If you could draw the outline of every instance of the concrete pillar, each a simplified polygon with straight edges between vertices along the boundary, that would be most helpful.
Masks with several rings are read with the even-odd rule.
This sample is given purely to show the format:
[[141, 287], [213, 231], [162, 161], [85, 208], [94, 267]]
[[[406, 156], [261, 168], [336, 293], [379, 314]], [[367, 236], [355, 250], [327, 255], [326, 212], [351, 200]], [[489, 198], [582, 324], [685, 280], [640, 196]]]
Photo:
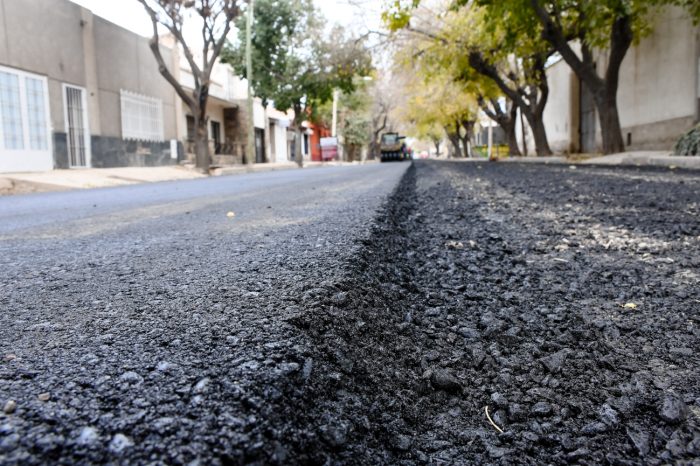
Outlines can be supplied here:
[[97, 70], [93, 16], [92, 11], [80, 7], [81, 15], [82, 38], [84, 54], [86, 98], [88, 107], [88, 113], [89, 127], [91, 135], [101, 135], [101, 120], [99, 96], [99, 86]]

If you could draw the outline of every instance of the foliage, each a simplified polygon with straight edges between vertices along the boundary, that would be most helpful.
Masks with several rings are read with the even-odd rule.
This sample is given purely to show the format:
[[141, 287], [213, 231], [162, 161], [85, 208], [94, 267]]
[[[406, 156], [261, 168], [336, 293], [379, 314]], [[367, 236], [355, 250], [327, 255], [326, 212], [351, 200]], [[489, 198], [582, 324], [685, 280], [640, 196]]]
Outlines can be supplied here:
[[[138, 0], [152, 21], [153, 34], [149, 45], [162, 75], [188, 107], [196, 122], [195, 142], [197, 167], [204, 172], [208, 172], [209, 164], [209, 153], [207, 123], [208, 119], [207, 106], [211, 73], [223, 49], [233, 21], [240, 16], [241, 11], [239, 6], [242, 2], [238, 0]], [[160, 35], [159, 26], [164, 27], [175, 42], [179, 45], [188, 64], [194, 80], [194, 87], [191, 92], [185, 89], [170, 69], [160, 50]], [[195, 51], [186, 40], [183, 30], [186, 21], [195, 27], [202, 27], [201, 48]]]
[[684, 156], [695, 156], [700, 155], [700, 125], [697, 125], [679, 138], [679, 139], [674, 146], [674, 154]]
[[[266, 105], [271, 101], [280, 109], [295, 109], [295, 121], [297, 125], [307, 117], [307, 110], [330, 100], [335, 89], [351, 92], [355, 86], [354, 75], [368, 73], [371, 68], [371, 59], [363, 42], [346, 35], [341, 28], [334, 28], [329, 35], [324, 33], [323, 26], [312, 0], [257, 0], [255, 4], [255, 17], [252, 40], [253, 58], [253, 89]], [[245, 50], [229, 42], [223, 54], [224, 61], [231, 64], [239, 75], [246, 77]], [[245, 42], [244, 19], [238, 21], [240, 44]]]

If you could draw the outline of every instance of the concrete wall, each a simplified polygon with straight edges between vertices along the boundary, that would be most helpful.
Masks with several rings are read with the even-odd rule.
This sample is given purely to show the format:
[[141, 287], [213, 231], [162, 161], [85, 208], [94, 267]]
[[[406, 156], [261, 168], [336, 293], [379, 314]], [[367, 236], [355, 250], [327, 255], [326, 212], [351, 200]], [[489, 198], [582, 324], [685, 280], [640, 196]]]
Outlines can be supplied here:
[[692, 126], [697, 117], [698, 99], [698, 78], [700, 59], [698, 43], [699, 28], [694, 26], [683, 9], [673, 7], [664, 9], [655, 19], [653, 34], [629, 51], [622, 65], [620, 79], [621, 84], [618, 95], [618, 100], [623, 136], [631, 140], [630, 149], [670, 149], [677, 138]]
[[[94, 17], [96, 59], [96, 63], [99, 86], [100, 116], [103, 136], [114, 137], [121, 137], [120, 89], [160, 99], [163, 105], [164, 140], [177, 139], [175, 104], [175, 91], [160, 74], [156, 63], [148, 44], [148, 39], [142, 37], [98, 17]], [[166, 63], [172, 62], [171, 51], [161, 46], [162, 53]]]
[[577, 78], [563, 59], [547, 68], [547, 76], [549, 87], [549, 95], [543, 118], [547, 131], [548, 140], [552, 151], [559, 153], [574, 153], [578, 151], [579, 143], [579, 130], [578, 97], [579, 91]]

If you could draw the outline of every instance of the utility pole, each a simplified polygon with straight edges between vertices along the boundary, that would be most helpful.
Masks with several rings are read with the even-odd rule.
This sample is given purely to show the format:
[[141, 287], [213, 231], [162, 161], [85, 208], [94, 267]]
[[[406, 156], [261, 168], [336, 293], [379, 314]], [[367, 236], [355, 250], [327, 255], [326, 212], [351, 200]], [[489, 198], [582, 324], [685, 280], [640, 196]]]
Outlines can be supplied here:
[[333, 92], [332, 118], [332, 137], [337, 137], [337, 120], [339, 93], [338, 89], [335, 89]]
[[252, 54], [252, 29], [254, 18], [254, 0], [249, 0], [248, 6], [246, 26], [246, 65], [247, 87], [248, 121], [248, 133], [246, 153], [246, 163], [252, 165], [255, 161], [256, 156], [255, 151], [255, 133], [254, 110], [254, 102], [252, 82], [253, 77]]

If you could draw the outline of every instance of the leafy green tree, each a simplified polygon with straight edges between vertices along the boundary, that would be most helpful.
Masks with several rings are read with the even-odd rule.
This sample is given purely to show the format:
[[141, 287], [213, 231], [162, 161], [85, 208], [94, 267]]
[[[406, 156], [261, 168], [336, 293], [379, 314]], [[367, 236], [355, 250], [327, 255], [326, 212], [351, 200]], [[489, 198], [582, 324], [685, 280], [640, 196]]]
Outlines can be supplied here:
[[[355, 88], [354, 76], [367, 74], [371, 68], [371, 58], [363, 42], [348, 36], [339, 28], [335, 28], [328, 34], [324, 33], [323, 24], [312, 0], [256, 0], [252, 41], [253, 89], [266, 106], [271, 100], [278, 109], [293, 109], [295, 117], [292, 125], [297, 135], [295, 145], [296, 159], [301, 167], [303, 163], [301, 147], [301, 125], [309, 116], [311, 109], [330, 100], [336, 88], [349, 93]], [[231, 64], [239, 75], [247, 78], [243, 48], [229, 43], [222, 55], [224, 61]], [[246, 42], [242, 18], [238, 24], [240, 44]]]
[[[210, 163], [207, 106], [211, 73], [222, 50], [233, 21], [240, 16], [242, 0], [138, 0], [145, 10], [152, 22], [152, 37], [150, 41], [150, 47], [157, 63], [161, 74], [173, 88], [191, 112], [195, 123], [195, 148], [197, 169], [208, 174]], [[175, 42], [182, 50], [194, 80], [193, 90], [189, 91], [180, 83], [162, 55], [160, 48], [161, 33], [159, 26], [164, 27]], [[202, 28], [202, 41], [199, 58], [192, 46], [186, 39], [183, 30], [186, 20], [193, 26]]]
[[[524, 31], [532, 37], [539, 37], [560, 54], [593, 96], [599, 118], [604, 154], [625, 151], [620, 123], [617, 101], [621, 65], [630, 47], [651, 31], [651, 10], [657, 6], [675, 4], [687, 7], [696, 21], [700, 18], [700, 3], [694, 0], [476, 0], [487, 9], [489, 16], [505, 22]], [[580, 52], [576, 48], [576, 44], [580, 45]], [[602, 60], [599, 55], [606, 55]]]
[[383, 15], [391, 30], [404, 29], [433, 40], [435, 49], [431, 52], [438, 58], [437, 66], [448, 66], [454, 69], [462, 81], [480, 82], [479, 78], [474, 78], [474, 72], [491, 81], [509, 104], [506, 111], [494, 105], [493, 91], [476, 93], [487, 114], [501, 124], [509, 137], [509, 145], [513, 155], [519, 154], [515, 137], [515, 115], [518, 108], [532, 128], [538, 155], [547, 155], [551, 153], [543, 120], [544, 110], [550, 93], [545, 72], [545, 65], [553, 50], [545, 42], [527, 34], [527, 30], [514, 23], [490, 16], [486, 9], [476, 6], [473, 2], [455, 1], [450, 12], [445, 11], [440, 15], [441, 25], [437, 31], [411, 25], [410, 11], [419, 5], [419, 1], [404, 2], [396, 0]]

